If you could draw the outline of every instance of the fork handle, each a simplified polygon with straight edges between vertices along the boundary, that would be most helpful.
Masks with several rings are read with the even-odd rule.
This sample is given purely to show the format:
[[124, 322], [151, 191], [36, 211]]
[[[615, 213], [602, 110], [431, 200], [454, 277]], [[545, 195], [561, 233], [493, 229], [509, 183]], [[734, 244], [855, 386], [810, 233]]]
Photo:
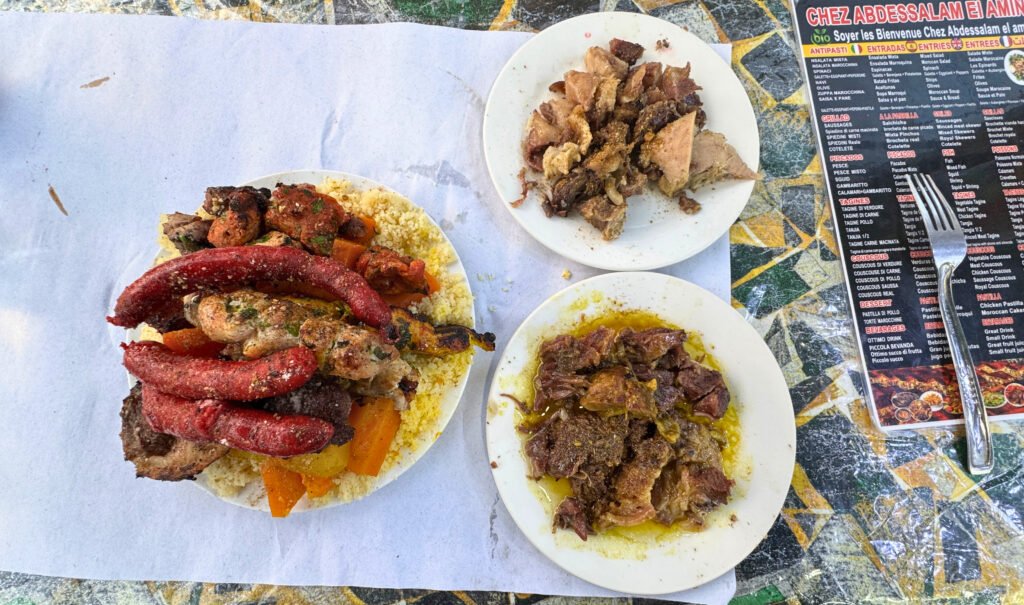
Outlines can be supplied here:
[[955, 266], [949, 263], [945, 263], [938, 267], [939, 286], [938, 295], [941, 314], [945, 325], [952, 358], [959, 385], [966, 428], [968, 463], [969, 472], [973, 475], [987, 474], [993, 469], [993, 449], [986, 411], [966, 337], [956, 311], [953, 298], [951, 281]]

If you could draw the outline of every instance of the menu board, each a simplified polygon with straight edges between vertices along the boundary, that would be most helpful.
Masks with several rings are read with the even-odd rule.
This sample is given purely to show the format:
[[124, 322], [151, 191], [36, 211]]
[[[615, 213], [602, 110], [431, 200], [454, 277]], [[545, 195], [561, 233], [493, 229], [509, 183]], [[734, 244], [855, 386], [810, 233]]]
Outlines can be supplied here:
[[954, 207], [968, 239], [968, 256], [953, 275], [954, 293], [990, 418], [1005, 419], [1024, 412], [1024, 0], [964, 0], [914, 3], [811, 0], [794, 3], [800, 57], [810, 93], [817, 134], [875, 419], [884, 430], [962, 422], [962, 408], [937, 299], [937, 274], [924, 226], [905, 180], [910, 172], [930, 174]]

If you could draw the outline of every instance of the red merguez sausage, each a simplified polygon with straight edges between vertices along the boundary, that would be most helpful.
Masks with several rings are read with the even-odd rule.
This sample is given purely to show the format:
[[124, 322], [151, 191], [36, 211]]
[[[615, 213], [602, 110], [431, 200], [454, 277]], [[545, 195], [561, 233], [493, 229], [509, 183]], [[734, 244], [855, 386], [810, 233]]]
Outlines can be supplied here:
[[328, 445], [335, 428], [328, 422], [314, 417], [299, 415], [279, 415], [261, 410], [241, 407], [218, 399], [189, 400], [164, 393], [145, 383], [142, 392], [143, 415], [155, 431], [172, 435], [189, 441], [216, 442], [233, 448], [275, 457], [287, 457], [319, 451]]
[[317, 369], [316, 355], [312, 350], [301, 346], [279, 351], [265, 357], [249, 361], [225, 361], [177, 354], [158, 342], [133, 342], [124, 346], [124, 366], [144, 383], [164, 392], [191, 399], [211, 398], [244, 401], [249, 401], [290, 392], [306, 383]]
[[132, 327], [166, 312], [167, 304], [189, 293], [205, 290], [228, 290], [263, 282], [297, 282], [321, 289], [347, 303], [357, 319], [371, 326], [380, 327], [390, 323], [391, 315], [389, 307], [361, 276], [331, 258], [312, 255], [299, 249], [288, 247], [245, 246], [205, 249], [167, 261], [151, 269], [125, 289], [116, 302], [114, 315], [106, 319], [111, 323], [123, 327]]

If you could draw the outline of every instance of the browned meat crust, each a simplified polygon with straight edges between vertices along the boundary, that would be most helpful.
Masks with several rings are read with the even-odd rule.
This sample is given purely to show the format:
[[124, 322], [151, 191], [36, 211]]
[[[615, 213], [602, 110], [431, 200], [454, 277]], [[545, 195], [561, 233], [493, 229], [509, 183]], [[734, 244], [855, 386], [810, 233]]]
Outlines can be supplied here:
[[616, 38], [610, 41], [610, 52], [618, 58], [631, 65], [637, 62], [644, 53], [644, 47], [638, 44]]
[[220, 212], [213, 221], [208, 234], [209, 242], [215, 247], [222, 247], [241, 246], [253, 240], [259, 235], [262, 225], [261, 204], [265, 204], [265, 200], [258, 191], [247, 188], [237, 188], [218, 201], [215, 206]]
[[364, 277], [374, 290], [382, 294], [391, 294], [414, 293], [427, 294], [429, 290], [425, 275], [425, 261], [404, 256], [393, 250], [382, 246], [371, 246], [357, 260], [355, 270]]
[[164, 234], [181, 254], [187, 254], [210, 246], [208, 235], [213, 221], [203, 219], [198, 216], [175, 212], [167, 217], [162, 226], [162, 230]]
[[192, 478], [229, 451], [228, 447], [214, 443], [197, 443], [176, 438], [172, 436], [155, 432], [144, 418], [142, 412], [141, 383], [137, 383], [125, 399], [120, 414], [122, 425], [120, 435], [122, 442], [125, 459], [135, 465], [137, 476], [166, 481], [175, 481]]
[[273, 192], [265, 217], [267, 227], [284, 233], [298, 240], [307, 248], [316, 254], [329, 256], [336, 236], [342, 223], [347, 221], [349, 215], [343, 211], [333, 198], [327, 195], [318, 193], [312, 185], [286, 185], [280, 184]]

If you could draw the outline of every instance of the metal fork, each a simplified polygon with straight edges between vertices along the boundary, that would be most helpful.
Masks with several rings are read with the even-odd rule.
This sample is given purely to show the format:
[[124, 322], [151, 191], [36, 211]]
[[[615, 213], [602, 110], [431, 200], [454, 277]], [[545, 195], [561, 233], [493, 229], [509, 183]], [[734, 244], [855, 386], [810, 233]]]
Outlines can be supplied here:
[[938, 274], [938, 300], [943, 321], [959, 386], [965, 419], [967, 439], [968, 469], [972, 475], [988, 474], [993, 468], [993, 451], [987, 416], [968, 343], [957, 314], [953, 297], [951, 279], [955, 270], [966, 257], [967, 245], [964, 232], [952, 208], [930, 175], [917, 174], [905, 175], [917, 206], [923, 218]]

